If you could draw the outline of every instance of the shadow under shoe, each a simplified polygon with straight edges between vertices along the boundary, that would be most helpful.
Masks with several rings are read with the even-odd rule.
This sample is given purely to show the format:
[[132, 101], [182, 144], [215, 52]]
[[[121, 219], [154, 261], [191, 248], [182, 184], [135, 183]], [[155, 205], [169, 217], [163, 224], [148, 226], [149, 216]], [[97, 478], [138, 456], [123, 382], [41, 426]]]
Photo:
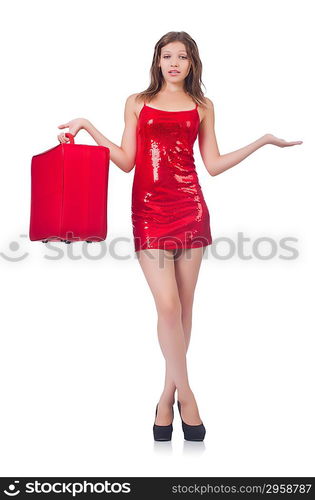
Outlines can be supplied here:
[[[158, 425], [154, 423], [153, 428], [154, 440], [157, 441], [167, 441], [171, 440], [173, 430], [173, 426], [172, 423], [166, 426]], [[158, 403], [156, 406], [155, 419], [157, 415], [158, 405]], [[173, 416], [174, 418], [174, 410], [172, 405], [172, 410]]]
[[181, 418], [182, 424], [182, 428], [184, 435], [185, 440], [192, 441], [203, 441], [206, 433], [206, 430], [203, 423], [195, 425], [189, 425], [183, 421], [182, 417], [181, 416], [181, 405], [179, 401], [177, 401], [179, 413]]

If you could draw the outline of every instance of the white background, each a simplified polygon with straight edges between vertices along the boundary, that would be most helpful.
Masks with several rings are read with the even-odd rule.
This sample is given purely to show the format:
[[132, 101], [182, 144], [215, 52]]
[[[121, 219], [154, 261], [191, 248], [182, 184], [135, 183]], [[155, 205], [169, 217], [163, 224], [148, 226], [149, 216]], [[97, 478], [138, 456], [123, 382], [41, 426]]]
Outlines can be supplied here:
[[[137, 1], [35, 1], [6, 3], [1, 14], [1, 174], [0, 191], [1, 237], [0, 248], [1, 296], [1, 476], [314, 476], [314, 323], [313, 319], [314, 185], [314, 96], [311, 1], [160, 1], [153, 4]], [[104, 244], [52, 244], [61, 254], [29, 239], [31, 157], [57, 144], [58, 125], [76, 117], [86, 117], [108, 138], [120, 146], [124, 124], [123, 114], [126, 97], [147, 87], [155, 42], [168, 31], [187, 31], [197, 43], [203, 66], [203, 91], [214, 103], [218, 145], [222, 155], [240, 148], [269, 132], [287, 140], [303, 140], [303, 145], [280, 149], [269, 144], [223, 174], [212, 178], [206, 170], [195, 142], [195, 160], [199, 179], [210, 212], [212, 239], [227, 238], [237, 247], [238, 232], [249, 238], [243, 252], [253, 258], [243, 260], [236, 251], [229, 259], [218, 258], [229, 251], [225, 242], [208, 248], [204, 256], [195, 295], [192, 337], [188, 355], [190, 379], [207, 432], [204, 443], [184, 442], [176, 405], [172, 443], [154, 443], [152, 429], [156, 404], [164, 385], [164, 360], [157, 340], [155, 303], [133, 250], [131, 218], [131, 193], [134, 169], [129, 175], [110, 163], [108, 203], [108, 234]], [[276, 246], [275, 257], [263, 259], [253, 253], [253, 243], [260, 237], [272, 238]], [[290, 245], [298, 251], [296, 259], [282, 259], [291, 254], [280, 247], [281, 238], [296, 238]], [[77, 135], [76, 143], [96, 144], [84, 130]], [[117, 247], [118, 258], [108, 251], [111, 240], [125, 238]], [[271, 246], [267, 243], [259, 245], [260, 255], [268, 255]]]

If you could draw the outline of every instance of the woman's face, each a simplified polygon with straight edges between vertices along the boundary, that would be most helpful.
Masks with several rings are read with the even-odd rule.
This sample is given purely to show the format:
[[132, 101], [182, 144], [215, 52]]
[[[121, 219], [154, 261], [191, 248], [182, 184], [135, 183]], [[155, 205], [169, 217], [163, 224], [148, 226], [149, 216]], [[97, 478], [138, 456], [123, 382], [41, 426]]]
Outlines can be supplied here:
[[[160, 64], [161, 70], [165, 81], [178, 83], [184, 80], [190, 71], [191, 63], [188, 56], [185, 46], [182, 42], [176, 41], [177, 42], [172, 42], [162, 47], [161, 51]], [[173, 73], [170, 71], [175, 71]]]

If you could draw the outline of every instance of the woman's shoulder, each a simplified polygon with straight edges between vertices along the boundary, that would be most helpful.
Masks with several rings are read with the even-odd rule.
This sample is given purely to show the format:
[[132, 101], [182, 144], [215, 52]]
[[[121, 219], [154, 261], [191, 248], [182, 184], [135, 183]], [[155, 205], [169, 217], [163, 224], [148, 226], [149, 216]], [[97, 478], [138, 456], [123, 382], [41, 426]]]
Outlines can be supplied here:
[[209, 111], [210, 113], [213, 109], [213, 104], [212, 100], [205, 96], [203, 96], [202, 103], [203, 101], [202, 105], [199, 110], [200, 114], [200, 122], [202, 122], [206, 116]]
[[136, 102], [134, 101], [139, 100], [138, 98], [137, 100], [138, 96], [140, 96], [141, 93], [132, 93], [134, 94], [130, 94], [127, 98], [127, 101]]
[[205, 106], [208, 110], [209, 109], [213, 108], [213, 101], [208, 98], [209, 97], [204, 96], [205, 102], [206, 100], [205, 105]]
[[129, 95], [126, 100], [126, 105], [130, 106], [138, 118], [139, 114], [144, 102], [144, 100], [143, 96], [140, 96], [141, 93], [134, 93], [130, 95]]

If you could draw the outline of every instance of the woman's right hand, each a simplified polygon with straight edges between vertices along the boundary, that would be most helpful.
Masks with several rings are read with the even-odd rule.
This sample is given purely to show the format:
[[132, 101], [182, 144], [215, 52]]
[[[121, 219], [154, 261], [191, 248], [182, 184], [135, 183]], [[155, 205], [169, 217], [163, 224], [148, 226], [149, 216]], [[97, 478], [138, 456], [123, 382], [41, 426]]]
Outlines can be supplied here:
[[[70, 121], [66, 123], [59, 125], [58, 128], [61, 129], [68, 127], [69, 128], [68, 133], [72, 134], [75, 137], [78, 132], [83, 128], [84, 128], [84, 123], [87, 121], [83, 118], [78, 118]], [[64, 133], [60, 133], [57, 137], [60, 143], [65, 143], [70, 141], [70, 139], [64, 135], [66, 134]]]

